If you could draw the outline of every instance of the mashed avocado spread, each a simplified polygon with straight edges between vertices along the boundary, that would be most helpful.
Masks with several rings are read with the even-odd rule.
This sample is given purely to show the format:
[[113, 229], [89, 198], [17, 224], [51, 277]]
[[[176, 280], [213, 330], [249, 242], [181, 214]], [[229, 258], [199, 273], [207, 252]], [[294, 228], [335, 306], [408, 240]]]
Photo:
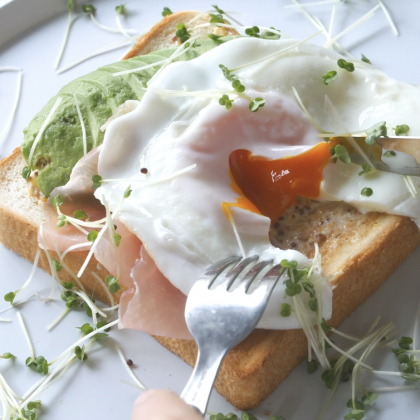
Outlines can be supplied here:
[[[22, 146], [22, 154], [28, 164], [28, 160], [33, 142], [59, 96], [62, 100], [35, 149], [32, 160], [31, 170], [39, 170], [38, 185], [41, 192], [47, 197], [57, 187], [67, 183], [74, 166], [83, 155], [83, 142], [82, 129], [73, 96], [75, 92], [79, 104], [86, 130], [87, 142], [87, 151], [91, 150], [103, 142], [104, 134], [100, 128], [115, 112], [120, 105], [131, 99], [141, 100], [146, 84], [159, 69], [161, 65], [137, 72], [121, 76], [112, 76], [113, 73], [128, 69], [132, 69], [163, 60], [171, 56], [175, 49], [166, 49], [153, 52], [147, 55], [137, 57], [122, 61], [106, 66], [75, 80], [62, 88], [33, 119], [24, 131], [24, 140]], [[235, 37], [230, 36], [219, 40], [205, 39], [196, 41], [194, 47], [175, 60], [187, 61], [197, 57], [220, 44]]]

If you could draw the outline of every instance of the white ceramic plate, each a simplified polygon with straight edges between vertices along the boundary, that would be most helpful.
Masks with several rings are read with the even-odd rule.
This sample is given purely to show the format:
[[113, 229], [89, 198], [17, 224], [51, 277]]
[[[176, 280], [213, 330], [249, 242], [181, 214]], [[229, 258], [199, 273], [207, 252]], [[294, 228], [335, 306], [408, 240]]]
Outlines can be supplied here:
[[[89, 352], [89, 359], [83, 364], [77, 363], [57, 382], [40, 396], [44, 406], [41, 419], [101, 418], [105, 420], [128, 418], [138, 391], [120, 381], [131, 381], [116, 354], [115, 344], [119, 343], [126, 356], [135, 362], [134, 371], [147, 387], [171, 389], [179, 393], [187, 381], [192, 369], [159, 345], [149, 336], [140, 332], [113, 330], [108, 338]], [[41, 108], [64, 84], [100, 66], [120, 59], [125, 49], [102, 55], [60, 75], [54, 74], [53, 64], [61, 43], [67, 18], [65, 0], [13, 0], [0, 8], [0, 66], [16, 66], [22, 68], [24, 75], [21, 99], [15, 120], [0, 153], [3, 158], [22, 142], [22, 130]], [[388, 0], [389, 9], [401, 33], [400, 37], [394, 36], [382, 12], [378, 10], [373, 18], [340, 40], [357, 58], [362, 52], [377, 66], [397, 79], [420, 85], [418, 49], [418, 17], [420, 13], [420, 3], [415, 0], [400, 2]], [[377, 316], [382, 315], [382, 322], [395, 321], [401, 335], [413, 335], [414, 318], [420, 295], [420, 250], [417, 250], [391, 277], [384, 286], [343, 324], [342, 331], [362, 335]], [[329, 393], [320, 378], [320, 371], [309, 377], [302, 363], [254, 413], [264, 419], [269, 414], [283, 414], [287, 420], [315, 419]], [[80, 332], [74, 328], [88, 321], [83, 313], [73, 312], [49, 334], [45, 328], [64, 308], [58, 295], [54, 301], [44, 304], [34, 298], [19, 308], [25, 320], [37, 354], [51, 360], [79, 338]], [[236, 10], [242, 12], [236, 18], [248, 25], [273, 26], [292, 36], [303, 38], [317, 31], [297, 9], [282, 9], [287, 0], [243, 1], [225, 0], [218, 5], [226, 10]], [[11, 324], [0, 322], [0, 354], [10, 351], [19, 357], [14, 361], [0, 359], [0, 371], [15, 391], [21, 396], [40, 376], [23, 365], [29, 351], [16, 318], [16, 308], [0, 315], [11, 320]], [[78, 11], [79, 16], [73, 25], [62, 65], [66, 65], [103, 46], [118, 41], [123, 37], [101, 31]], [[127, 6], [130, 14], [124, 21], [124, 26], [144, 31], [157, 21], [164, 6], [170, 6], [174, 11], [190, 9], [209, 10], [210, 5], [200, 0], [186, 0], [168, 3], [156, 0], [152, 2], [131, 1]], [[374, 407], [367, 412], [366, 419], [417, 418], [420, 406], [417, 391], [382, 394]], [[31, 265], [0, 245], [1, 276], [0, 296], [19, 287], [29, 275]], [[377, 4], [374, 0], [358, 1], [339, 2], [333, 34], [337, 34]], [[0, 73], [0, 128], [4, 125], [14, 97], [16, 73]], [[349, 384], [342, 384], [324, 419], [342, 418], [348, 411], [345, 405], [351, 393]], [[115, 1], [94, 1], [98, 19], [104, 24], [115, 26], [114, 14]], [[51, 282], [49, 277], [39, 269], [34, 280], [22, 297], [38, 292], [42, 296], [48, 296]], [[397, 370], [397, 365], [390, 351], [382, 351], [369, 361], [378, 369]], [[208, 409], [227, 413], [235, 409], [214, 392]], [[364, 385], [385, 386], [404, 383], [398, 378], [376, 380], [368, 373], [363, 375]], [[332, 4], [307, 9], [328, 26]], [[0, 312], [9, 305], [0, 300]], [[322, 44], [324, 37], [318, 36], [316, 42]]]

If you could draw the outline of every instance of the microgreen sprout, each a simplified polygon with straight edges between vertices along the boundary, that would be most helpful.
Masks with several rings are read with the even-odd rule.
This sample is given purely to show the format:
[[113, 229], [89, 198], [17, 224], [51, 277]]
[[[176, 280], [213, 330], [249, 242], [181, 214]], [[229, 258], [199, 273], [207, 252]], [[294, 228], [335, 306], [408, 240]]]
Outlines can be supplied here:
[[173, 14], [173, 13], [170, 8], [166, 7], [164, 7], [162, 13], [161, 13], [163, 17], [165, 17], [169, 15]]
[[337, 71], [332, 70], [323, 75], [322, 77], [324, 80], [324, 84], [327, 85], [333, 81], [337, 79], [338, 74]]
[[66, 219], [67, 219], [65, 215], [61, 214], [58, 216], [57, 227], [58, 228], [62, 227], [67, 223]]
[[376, 142], [378, 138], [383, 137], [387, 137], [387, 131], [386, 122], [382, 121], [369, 128], [366, 131], [367, 136], [365, 140], [367, 145], [372, 145]]
[[258, 420], [253, 414], [246, 412], [242, 412], [241, 416], [241, 420]]
[[[125, 15], [126, 15], [126, 4], [122, 4], [120, 5], [115, 7], [116, 14], [115, 18], [116, 20], [116, 24], [120, 33], [126, 37], [128, 39], [134, 42], [137, 42], [138, 38], [134, 37], [129, 34], [130, 30], [126, 30], [122, 25], [121, 21], [120, 16]], [[91, 17], [93, 16], [92, 14]]]
[[322, 381], [326, 384], [325, 385], [328, 389], [332, 389], [334, 384], [336, 380], [336, 376], [333, 370], [331, 369], [324, 371], [321, 377]]
[[386, 157], [391, 157], [396, 156], [396, 152], [392, 150], [388, 150], [390, 151], [387, 151], [382, 155]]
[[117, 14], [125, 14], [125, 9], [126, 3], [124, 4], [122, 4], [115, 7], [115, 12], [116, 10]]
[[92, 188], [94, 190], [95, 190], [101, 186], [102, 181], [102, 177], [99, 175], [94, 175], [92, 178], [93, 183]]
[[130, 185], [129, 185], [126, 190], [125, 190], [123, 195], [124, 199], [125, 199], [129, 197], [130, 197], [132, 190]]
[[302, 288], [300, 284], [297, 284], [292, 281], [292, 280], [289, 279], [284, 282], [284, 283], [286, 287], [285, 291], [286, 295], [291, 297], [299, 294], [302, 292]]
[[83, 345], [82, 347], [78, 346], [75, 347], [74, 352], [76, 356], [79, 360], [84, 361], [88, 358], [87, 354], [85, 354], [85, 346]]
[[26, 180], [28, 180], [30, 176], [31, 172], [28, 166], [25, 166], [22, 170], [21, 175], [22, 173], [22, 177]]
[[318, 310], [318, 302], [317, 298], [313, 298], [309, 300], [308, 305], [310, 309], [314, 312], [317, 312]]
[[53, 258], [52, 261], [54, 267], [57, 272], [61, 271], [62, 270], [62, 266], [58, 261]]
[[72, 16], [73, 9], [74, 5], [74, 1], [72, 0], [68, 0], [68, 18], [64, 38], [55, 63], [54, 70], [58, 70], [57, 69], [61, 61], [62, 56], [64, 52], [67, 42], [71, 26], [73, 21]]
[[[27, 408], [26, 410], [22, 408], [20, 411], [20, 415], [19, 416], [16, 420], [37, 420], [37, 419], [39, 415], [39, 410], [42, 405], [40, 400], [36, 400], [38, 401], [32, 401], [27, 404]], [[13, 419], [15, 419], [16, 418], [14, 416]]]
[[371, 64], [371, 61], [363, 54], [361, 54], [361, 61], [365, 62], [366, 63]]
[[361, 195], [364, 196], [369, 197], [373, 195], [373, 191], [372, 189], [368, 187], [364, 187], [361, 191]]
[[88, 219], [88, 215], [82, 210], [77, 210], [73, 212], [73, 217], [76, 219]]
[[114, 241], [117, 248], [120, 244], [121, 240], [121, 235], [120, 235], [116, 233], [115, 235], [114, 233]]
[[[231, 86], [237, 94], [241, 97], [245, 99], [249, 100], [249, 108], [252, 112], [256, 112], [260, 108], [264, 106], [267, 101], [260, 97], [253, 99], [243, 93], [245, 90], [245, 86], [241, 83], [236, 75], [232, 73], [232, 71], [222, 64], [218, 66], [221, 68], [222, 72], [226, 79], [232, 82]], [[231, 109], [232, 107], [233, 100], [230, 100], [228, 95], [224, 94], [219, 100], [219, 104], [226, 107], [226, 109]]]
[[105, 278], [105, 281], [107, 285], [110, 292], [111, 293], [116, 293], [119, 289], [120, 291], [120, 286], [119, 286], [117, 278], [116, 278], [111, 275]]
[[236, 92], [241, 93], [243, 93], [245, 90], [245, 86], [241, 84], [241, 82], [237, 79], [232, 82], [232, 86]]
[[214, 9], [215, 10], [220, 14], [222, 14], [222, 15], [226, 13], [221, 9], [215, 4], [216, 5], [212, 5], [212, 6]]
[[88, 241], [94, 242], [97, 239], [98, 235], [98, 231], [96, 230], [92, 230], [92, 232], [91, 230], [87, 236]]
[[317, 369], [318, 368], [318, 364], [316, 360], [312, 359], [311, 361], [307, 360], [306, 359], [307, 369], [307, 373], [310, 374], [314, 373]]
[[190, 39], [191, 35], [188, 31], [184, 23], [180, 23], [176, 25], [176, 31], [175, 35], [180, 39], [181, 43], [183, 43], [189, 39]]
[[[96, 9], [93, 5], [87, 4], [83, 5], [82, 4], [82, 8], [83, 12], [87, 14], [91, 19], [94, 24], [101, 29], [106, 31], [108, 32], [121, 34], [122, 33], [123, 35], [131, 33], [135, 33], [137, 32], [133, 29], [129, 29], [124, 31], [124, 32], [120, 30], [120, 28], [116, 29], [103, 25], [100, 23], [98, 21], [95, 17]], [[63, 71], [67, 70], [73, 66], [69, 67], [64, 68], [66, 69], [60, 69], [59, 73], [63, 72]]]
[[400, 125], [397, 125], [395, 128], [395, 135], [398, 136], [405, 136], [408, 134], [409, 130], [410, 129], [408, 125], [404, 124]]
[[31, 272], [28, 278], [24, 284], [17, 290], [8, 293], [4, 296], [4, 300], [12, 305], [13, 305], [16, 295], [22, 291], [29, 285], [35, 274], [38, 263], [40, 256], [41, 250], [39, 247], [35, 255], [34, 261]]
[[64, 281], [61, 283], [64, 288], [68, 290], [70, 290], [74, 288], [74, 283], [72, 282], [64, 282]]
[[4, 299], [5, 301], [11, 303], [9, 304], [13, 304], [13, 302], [16, 296], [16, 293], [14, 292], [10, 292], [4, 295]]
[[280, 315], [283, 317], [289, 317], [291, 314], [292, 310], [290, 304], [284, 303], [281, 306]]
[[3, 359], [16, 359], [16, 356], [9, 352], [7, 352], [2, 355], [0, 355], [0, 358]]
[[355, 68], [354, 69], [354, 64], [343, 59], [338, 59], [337, 64], [340, 68], [344, 69], [349, 72], [353, 72]]
[[332, 156], [331, 156], [330, 160], [334, 160], [334, 164], [338, 159], [343, 162], [347, 164], [351, 164], [351, 159], [348, 151], [346, 147], [340, 144], [337, 145], [332, 147], [331, 146], [330, 152]]
[[270, 28], [274, 30], [277, 32], [271, 32], [273, 31], [266, 30], [261, 34], [261, 38], [263, 39], [272, 40], [276, 40], [280, 39], [281, 36], [278, 32], [280, 32], [273, 27]]
[[[287, 270], [289, 278], [283, 282], [286, 287], [285, 292], [287, 296], [292, 297], [297, 295], [302, 292], [302, 287], [305, 291], [308, 283], [310, 282], [303, 282], [300, 285], [299, 283], [308, 273], [308, 269], [297, 269], [297, 262], [293, 260], [290, 261], [286, 260], [281, 260], [281, 266], [283, 267], [283, 271]], [[313, 298], [315, 295], [312, 295]]]
[[231, 109], [233, 104], [233, 99], [231, 100], [228, 95], [224, 94], [219, 100], [219, 104], [226, 107], [227, 110]]
[[331, 327], [326, 323], [325, 319], [322, 319], [321, 326], [322, 329], [325, 334], [327, 334], [331, 331]]
[[81, 326], [83, 327], [78, 327], [76, 328], [80, 329], [83, 335], [86, 335], [94, 331], [94, 328], [88, 323], [86, 323]]
[[353, 371], [355, 365], [354, 362], [348, 359], [344, 362], [343, 367], [340, 376], [340, 381], [345, 382], [349, 380]]
[[223, 64], [219, 64], [219, 66], [223, 73], [224, 77], [228, 80], [233, 82], [234, 81], [237, 79], [236, 75], [232, 74], [231, 70], [230, 70], [225, 66]]
[[54, 208], [58, 208], [60, 206], [64, 203], [64, 198], [62, 195], [58, 195], [49, 199], [51, 204]]
[[89, 4], [84, 4], [86, 5], [82, 5], [82, 11], [87, 14], [93, 14], [97, 11], [96, 10], [94, 6]]
[[379, 394], [370, 392], [362, 396], [362, 400], [360, 402], [357, 398], [353, 399], [355, 400], [351, 399], [347, 402], [347, 407], [350, 408], [350, 413], [343, 418], [346, 420], [360, 420], [364, 418], [365, 412], [365, 406], [371, 405], [374, 401], [378, 398]]
[[374, 170], [369, 164], [365, 163], [363, 164], [362, 165], [362, 172], [361, 170], [358, 174], [359, 176], [364, 175], [370, 173]]
[[37, 372], [41, 374], [45, 375], [48, 373], [49, 369], [49, 365], [47, 360], [42, 356], [39, 356], [35, 357], [28, 357], [25, 362], [26, 366], [27, 366], [33, 369]]
[[211, 18], [209, 22], [212, 24], [219, 23], [225, 23], [225, 21], [222, 14], [212, 14], [210, 13]]
[[258, 97], [253, 100], [250, 101], [249, 108], [252, 112], [254, 112], [258, 111], [258, 109], [263, 107], [267, 101], [260, 97]]
[[398, 343], [398, 344], [400, 348], [405, 350], [409, 350], [412, 343], [413, 343], [413, 339], [410, 337], [402, 336]]
[[212, 34], [208, 34], [208, 38], [216, 42], [221, 43], [222, 43], [221, 38], [224, 36], [220, 35]]
[[252, 26], [254, 27], [247, 28], [245, 31], [246, 35], [253, 37], [257, 37], [261, 36], [259, 34], [260, 30], [258, 26]]
[[218, 414], [214, 414], [210, 415], [209, 420], [237, 420], [238, 418], [238, 416], [236, 414], [232, 413], [225, 415], [221, 413], [216, 413]]

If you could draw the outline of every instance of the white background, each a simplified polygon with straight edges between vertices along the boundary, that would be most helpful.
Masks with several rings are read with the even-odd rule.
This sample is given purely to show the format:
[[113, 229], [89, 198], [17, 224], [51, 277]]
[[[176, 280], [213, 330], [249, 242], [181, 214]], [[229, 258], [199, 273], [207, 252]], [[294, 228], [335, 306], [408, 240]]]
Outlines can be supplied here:
[[[128, 419], [138, 390], [122, 383], [120, 379], [130, 380], [115, 352], [115, 344], [119, 343], [127, 357], [135, 361], [134, 371], [148, 388], [169, 388], [180, 393], [192, 369], [140, 331], [114, 331], [108, 339], [91, 351], [87, 362], [75, 364], [64, 377], [40, 397], [45, 407], [42, 414], [42, 419]], [[53, 64], [61, 43], [67, 19], [65, 0], [15, 0], [0, 9], [0, 66], [16, 66], [22, 68], [24, 73], [21, 99], [15, 121], [0, 152], [0, 157], [6, 156], [21, 143], [23, 129], [31, 119], [64, 84], [100, 66], [120, 59], [127, 47], [101, 56], [60, 75], [54, 73]], [[418, 55], [420, 2], [413, 0], [386, 0], [401, 33], [399, 37], [394, 36], [382, 12], [378, 10], [374, 17], [339, 41], [358, 58], [362, 52], [377, 66], [393, 77], [411, 83], [420, 84], [419, 60]], [[372, 298], [358, 309], [342, 326], [342, 331], [362, 335], [378, 314], [382, 316], [382, 322], [394, 321], [401, 335], [412, 335], [416, 309], [420, 299], [420, 253], [418, 249]], [[268, 413], [284, 415], [287, 420], [315, 419], [329, 393], [320, 378], [320, 371], [309, 377], [302, 363], [255, 412], [262, 420]], [[82, 313], [73, 312], [49, 334], [45, 327], [63, 310], [63, 303], [58, 297], [46, 305], [34, 299], [19, 308], [25, 319], [37, 353], [51, 360], [81, 335], [75, 328], [88, 321]], [[286, 0], [240, 1], [226, 0], [218, 4], [222, 9], [242, 12], [235, 17], [247, 25], [273, 26], [296, 38], [304, 38], [317, 31], [297, 9], [282, 9], [285, 4], [292, 4]], [[16, 361], [0, 360], [0, 371], [17, 394], [22, 394], [40, 377], [23, 365], [29, 352], [16, 318], [16, 309], [0, 314], [11, 319], [11, 323], [0, 323], [0, 354], [9, 351], [19, 356]], [[81, 11], [78, 3], [75, 15], [79, 16], [72, 27], [68, 46], [62, 60], [63, 66], [123, 37], [100, 31]], [[211, 9], [209, 4], [200, 0], [170, 2], [157, 1], [132, 1], [126, 5], [129, 14], [124, 20], [125, 27], [135, 28], [142, 32], [159, 20], [163, 7], [168, 6], [174, 11], [193, 9], [203, 11]], [[419, 391], [383, 394], [367, 413], [365, 418], [389, 420], [399, 417], [409, 419], [417, 418], [420, 407]], [[31, 265], [0, 245], [0, 296], [19, 287], [29, 275]], [[339, 3], [333, 34], [337, 34], [377, 4], [374, 0], [354, 0]], [[0, 129], [4, 126], [14, 97], [16, 77], [15, 73], [0, 73]], [[342, 418], [348, 411], [345, 405], [351, 394], [349, 383], [342, 385], [324, 419]], [[115, 1], [94, 1], [99, 22], [115, 27]], [[38, 270], [34, 281], [22, 297], [37, 291], [42, 296], [49, 295], [50, 277]], [[397, 370], [397, 364], [388, 350], [377, 353], [369, 362], [379, 369]], [[210, 410], [227, 412], [235, 410], [214, 392], [209, 406]], [[308, 8], [328, 26], [332, 5]], [[367, 373], [361, 378], [365, 385], [403, 384], [403, 380], [375, 380]], [[326, 37], [318, 36], [315, 41], [321, 45]], [[0, 312], [9, 306], [0, 300]]]

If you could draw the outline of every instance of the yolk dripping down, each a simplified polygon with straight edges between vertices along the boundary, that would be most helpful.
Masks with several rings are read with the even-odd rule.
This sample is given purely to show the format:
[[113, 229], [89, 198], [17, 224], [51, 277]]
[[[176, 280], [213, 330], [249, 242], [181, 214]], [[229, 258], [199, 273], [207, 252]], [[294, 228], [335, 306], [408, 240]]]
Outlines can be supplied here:
[[223, 203], [222, 207], [226, 211], [225, 205], [239, 207], [265, 215], [275, 222], [290, 206], [294, 205], [297, 196], [315, 199], [319, 196], [323, 169], [331, 157], [330, 148], [336, 144], [332, 142], [328, 143], [320, 143], [304, 153], [297, 155], [274, 160], [270, 160], [265, 157], [252, 155], [250, 151], [242, 149], [236, 150], [229, 155], [229, 165], [233, 183], [232, 187], [234, 191], [240, 193], [241, 197], [237, 199], [235, 204], [231, 203]]

